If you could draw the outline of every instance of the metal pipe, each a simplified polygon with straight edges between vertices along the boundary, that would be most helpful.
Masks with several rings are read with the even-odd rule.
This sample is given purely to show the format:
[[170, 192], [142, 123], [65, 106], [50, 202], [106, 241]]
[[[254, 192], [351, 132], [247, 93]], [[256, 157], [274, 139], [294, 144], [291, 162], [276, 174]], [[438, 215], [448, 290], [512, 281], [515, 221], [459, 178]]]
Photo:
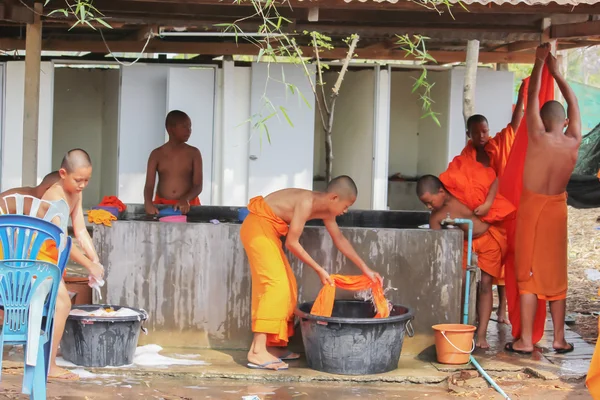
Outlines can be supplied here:
[[[465, 288], [465, 302], [463, 312], [463, 324], [468, 324], [469, 297], [470, 285], [470, 279], [469, 272], [475, 271], [476, 269], [472, 267], [472, 246], [473, 222], [468, 219], [452, 219], [448, 213], [447, 217], [441, 221], [441, 225], [457, 225], [468, 224], [468, 245], [467, 268]], [[472, 354], [470, 356], [470, 361], [489, 384], [500, 394], [506, 399], [510, 400], [510, 398], [495, 382], [480, 365], [476, 360]]]

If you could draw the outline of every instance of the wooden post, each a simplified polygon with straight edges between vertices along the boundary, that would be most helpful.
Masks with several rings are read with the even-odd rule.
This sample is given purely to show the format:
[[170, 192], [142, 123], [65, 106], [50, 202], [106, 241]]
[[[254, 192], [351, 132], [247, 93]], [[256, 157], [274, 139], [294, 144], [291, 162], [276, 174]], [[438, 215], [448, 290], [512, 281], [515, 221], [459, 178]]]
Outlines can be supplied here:
[[477, 69], [479, 52], [479, 40], [469, 40], [468, 42], [466, 56], [466, 68], [463, 93], [463, 114], [465, 122], [465, 126], [466, 128], [466, 123], [469, 117], [474, 114], [475, 108], [475, 93]]
[[[550, 43], [551, 47], [551, 53], [557, 57], [557, 40], [551, 38], [551, 22], [552, 22], [551, 18], [542, 18], [542, 24], [541, 29], [542, 27], [541, 39], [541, 43]], [[555, 100], [561, 101], [562, 96], [560, 91], [558, 87], [555, 82]]]
[[22, 185], [27, 186], [37, 186], [38, 140], [39, 110], [40, 87], [42, 30], [41, 15], [43, 11], [43, 4], [37, 1], [34, 5], [34, 22], [26, 26], [26, 46], [25, 69], [24, 102], [23, 137], [22, 162]]

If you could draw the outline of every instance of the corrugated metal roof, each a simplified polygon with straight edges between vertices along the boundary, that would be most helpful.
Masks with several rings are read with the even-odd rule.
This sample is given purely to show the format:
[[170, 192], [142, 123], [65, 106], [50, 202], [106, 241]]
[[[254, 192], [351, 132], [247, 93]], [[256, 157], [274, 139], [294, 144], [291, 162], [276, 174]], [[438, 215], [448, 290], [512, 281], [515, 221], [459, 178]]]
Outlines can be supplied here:
[[[490, 4], [501, 5], [505, 4], [516, 5], [528, 5], [533, 6], [548, 5], [552, 3], [560, 5], [572, 5], [570, 6], [600, 4], [600, 0], [461, 0], [465, 4], [478, 4], [485, 5]], [[406, 1], [407, 0], [343, 0], [347, 3], [351, 3], [352, 1], [364, 3], [368, 2], [383, 3], [387, 2], [393, 4]], [[449, 0], [453, 3], [459, 3], [455, 0]]]

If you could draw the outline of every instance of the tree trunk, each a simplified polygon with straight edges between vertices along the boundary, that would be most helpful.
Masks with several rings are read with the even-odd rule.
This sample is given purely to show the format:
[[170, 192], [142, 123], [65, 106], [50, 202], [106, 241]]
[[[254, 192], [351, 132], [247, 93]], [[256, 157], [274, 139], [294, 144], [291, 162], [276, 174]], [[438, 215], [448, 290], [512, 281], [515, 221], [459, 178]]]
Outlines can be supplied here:
[[475, 111], [475, 93], [477, 69], [479, 49], [479, 40], [469, 40], [467, 45], [466, 62], [466, 68], [463, 93], [463, 114], [465, 122], [465, 127], [469, 117], [473, 115]]

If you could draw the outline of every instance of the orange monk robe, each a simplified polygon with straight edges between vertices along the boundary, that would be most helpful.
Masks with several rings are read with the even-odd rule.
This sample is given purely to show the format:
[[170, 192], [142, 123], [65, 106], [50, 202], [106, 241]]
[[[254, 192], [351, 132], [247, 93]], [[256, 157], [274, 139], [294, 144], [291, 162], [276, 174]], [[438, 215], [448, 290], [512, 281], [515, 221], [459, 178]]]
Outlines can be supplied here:
[[[500, 177], [503, 173], [511, 151], [515, 138], [515, 133], [510, 123], [506, 128], [496, 134], [494, 137], [490, 138], [484, 149], [489, 157], [490, 162], [490, 166], [495, 172], [497, 177]], [[471, 140], [469, 141], [461, 153], [461, 155], [477, 160], [477, 152]], [[505, 286], [504, 277], [505, 273], [503, 264], [501, 273], [499, 277], [494, 279], [493, 283], [499, 286]]]
[[[594, 400], [600, 400], [600, 319], [599, 317], [598, 328], [599, 333], [594, 352], [587, 375], [586, 381], [586, 385], [591, 395]], [[600, 297], [600, 290], [598, 294]]]
[[[441, 174], [439, 178], [448, 192], [454, 196], [458, 201], [473, 211], [485, 201], [492, 183], [496, 180], [496, 174], [492, 168], [484, 166], [472, 158], [460, 155], [454, 158], [445, 172]], [[502, 260], [507, 248], [505, 232], [500, 223], [515, 212], [515, 207], [502, 196], [497, 194], [488, 213], [481, 220], [492, 225], [485, 234], [473, 239], [472, 249], [478, 256], [478, 266], [487, 273], [496, 278], [500, 278], [502, 274]], [[466, 256], [469, 250], [465, 248], [463, 255], [463, 268], [466, 268]], [[465, 239], [465, 246], [469, 243]]]
[[296, 280], [283, 249], [281, 237], [288, 234], [288, 224], [274, 213], [261, 196], [250, 199], [248, 207], [249, 214], [244, 220], [240, 230], [240, 236], [250, 264], [252, 284], [252, 331], [256, 333], [267, 333], [267, 346], [286, 346], [289, 339], [293, 334], [293, 315], [297, 300], [297, 291]]
[[388, 318], [390, 313], [387, 300], [385, 298], [382, 286], [378, 283], [374, 283], [371, 279], [363, 275], [359, 276], [353, 276], [331, 275], [330, 277], [334, 282], [335, 286], [327, 285], [323, 286], [316, 299], [311, 310], [312, 315], [327, 317], [331, 317], [335, 298], [336, 287], [353, 291], [371, 289], [373, 294], [373, 298], [377, 311], [375, 318]]
[[[158, 205], [176, 205], [179, 201], [180, 200], [175, 200], [165, 199], [161, 197], [157, 196], [156, 195], [153, 201], [153, 204]], [[201, 204], [199, 197], [197, 197], [189, 201], [190, 206], [200, 206]]]
[[[499, 194], [504, 195], [518, 210], [521, 197], [524, 165], [528, 142], [527, 126], [526, 119], [523, 119], [517, 132], [514, 144], [503, 174], [500, 178]], [[519, 294], [515, 271], [515, 262], [514, 255], [515, 247], [516, 215], [507, 219], [504, 225], [507, 231], [508, 249], [505, 261], [505, 282], [509, 316], [511, 323], [513, 337], [519, 338], [521, 333], [520, 308]], [[548, 101], [554, 99], [554, 80], [548, 70], [546, 65], [543, 66], [539, 101], [540, 107]], [[534, 345], [542, 338], [545, 325], [546, 305], [544, 300], [539, 300], [534, 323], [533, 336]], [[529, 78], [524, 81], [524, 104], [527, 104], [527, 89]]]
[[539, 299], [551, 301], [566, 299], [568, 281], [567, 268], [568, 259], [567, 250], [568, 235], [567, 230], [567, 214], [566, 193], [551, 196], [534, 193], [524, 188], [523, 190], [517, 215], [515, 241], [518, 245], [515, 249], [515, 271], [519, 294], [536, 294]]

